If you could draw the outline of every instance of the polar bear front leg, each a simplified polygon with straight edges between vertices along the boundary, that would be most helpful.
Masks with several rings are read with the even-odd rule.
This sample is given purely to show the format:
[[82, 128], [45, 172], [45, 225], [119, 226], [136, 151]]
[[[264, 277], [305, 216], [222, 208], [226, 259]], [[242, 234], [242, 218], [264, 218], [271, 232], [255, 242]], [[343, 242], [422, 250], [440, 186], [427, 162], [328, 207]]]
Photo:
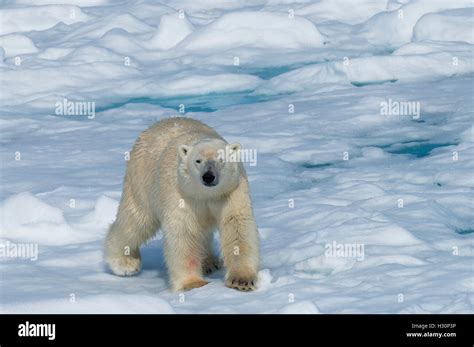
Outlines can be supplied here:
[[245, 220], [240, 216], [229, 216], [228, 220], [223, 227], [221, 231], [221, 246], [224, 259], [224, 264], [227, 269], [225, 279], [225, 283], [227, 287], [243, 291], [252, 291], [256, 289], [257, 284], [259, 261], [258, 242], [258, 233], [255, 224], [252, 220]]
[[204, 286], [209, 283], [202, 278], [203, 274], [203, 260], [206, 254], [205, 239], [205, 235], [195, 223], [188, 223], [184, 219], [175, 219], [172, 224], [163, 225], [164, 235], [163, 243], [165, 258], [169, 273], [171, 291], [185, 291]]
[[224, 264], [227, 269], [225, 283], [227, 287], [243, 291], [251, 291], [256, 289], [257, 283], [259, 263], [259, 241], [258, 232], [254, 218], [246, 182], [231, 194], [221, 211], [221, 219], [219, 225], [221, 240], [221, 249], [224, 259]]

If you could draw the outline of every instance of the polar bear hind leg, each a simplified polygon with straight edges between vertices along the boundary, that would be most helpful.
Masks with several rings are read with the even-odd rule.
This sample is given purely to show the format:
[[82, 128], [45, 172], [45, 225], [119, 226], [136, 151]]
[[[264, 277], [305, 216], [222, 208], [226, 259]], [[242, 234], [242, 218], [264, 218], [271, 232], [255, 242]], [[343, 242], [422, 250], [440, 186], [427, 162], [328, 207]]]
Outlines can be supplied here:
[[214, 253], [213, 248], [212, 250], [213, 233], [209, 233], [209, 237], [206, 241], [206, 251], [202, 264], [203, 274], [205, 275], [209, 275], [218, 270], [222, 268], [223, 264], [222, 260], [217, 256]]
[[141, 269], [141, 260], [139, 247], [154, 235], [159, 227], [159, 222], [150, 220], [146, 215], [138, 216], [139, 212], [129, 208], [127, 209], [119, 209], [116, 221], [110, 226], [105, 242], [105, 259], [113, 273], [120, 276], [131, 276], [137, 274]]

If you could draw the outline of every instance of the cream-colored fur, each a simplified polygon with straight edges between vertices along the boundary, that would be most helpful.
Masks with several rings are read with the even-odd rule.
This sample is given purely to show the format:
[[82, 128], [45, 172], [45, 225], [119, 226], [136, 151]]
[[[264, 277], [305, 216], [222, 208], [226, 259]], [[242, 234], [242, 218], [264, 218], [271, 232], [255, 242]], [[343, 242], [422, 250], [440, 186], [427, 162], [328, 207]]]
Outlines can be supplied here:
[[[141, 264], [139, 246], [154, 235], [159, 228], [163, 231], [164, 252], [173, 291], [187, 290], [208, 284], [203, 279], [203, 273], [208, 273], [218, 267], [220, 261], [211, 253], [212, 230], [219, 229], [221, 251], [226, 269], [225, 281], [228, 287], [246, 291], [255, 289], [259, 264], [259, 238], [249, 196], [248, 183], [242, 163], [219, 161], [218, 151], [228, 146], [234, 151], [240, 148], [238, 144], [230, 145], [211, 128], [200, 122], [187, 118], [171, 118], [160, 121], [143, 132], [136, 141], [130, 156], [125, 177], [122, 197], [115, 222], [110, 227], [105, 244], [105, 260], [115, 274], [125, 276], [139, 273]], [[204, 186], [202, 175], [208, 164], [214, 166], [218, 180], [217, 186]]]

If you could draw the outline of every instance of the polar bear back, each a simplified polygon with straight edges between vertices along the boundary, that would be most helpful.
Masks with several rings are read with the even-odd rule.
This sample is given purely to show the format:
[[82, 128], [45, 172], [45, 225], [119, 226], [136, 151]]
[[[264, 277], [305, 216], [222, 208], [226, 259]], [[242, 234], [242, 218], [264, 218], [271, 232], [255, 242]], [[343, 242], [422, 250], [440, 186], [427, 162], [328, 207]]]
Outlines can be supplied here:
[[181, 117], [166, 119], [154, 124], [140, 135], [135, 145], [137, 150], [144, 149], [159, 157], [161, 153], [173, 140], [176, 141], [178, 137], [181, 137], [181, 142], [192, 141], [197, 137], [206, 137], [222, 139], [215, 130], [197, 120]]

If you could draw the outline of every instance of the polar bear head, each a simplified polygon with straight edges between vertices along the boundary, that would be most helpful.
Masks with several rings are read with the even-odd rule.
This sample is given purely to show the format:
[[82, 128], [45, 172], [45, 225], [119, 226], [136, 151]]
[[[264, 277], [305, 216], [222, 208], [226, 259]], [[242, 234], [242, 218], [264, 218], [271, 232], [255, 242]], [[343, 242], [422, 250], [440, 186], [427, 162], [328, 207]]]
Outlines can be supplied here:
[[240, 143], [229, 144], [222, 140], [218, 139], [204, 139], [192, 145], [181, 144], [178, 148], [180, 159], [178, 179], [180, 184], [184, 191], [196, 193], [202, 196], [213, 196], [225, 194], [235, 189], [239, 183], [242, 174], [244, 170], [237, 154], [240, 152]]

